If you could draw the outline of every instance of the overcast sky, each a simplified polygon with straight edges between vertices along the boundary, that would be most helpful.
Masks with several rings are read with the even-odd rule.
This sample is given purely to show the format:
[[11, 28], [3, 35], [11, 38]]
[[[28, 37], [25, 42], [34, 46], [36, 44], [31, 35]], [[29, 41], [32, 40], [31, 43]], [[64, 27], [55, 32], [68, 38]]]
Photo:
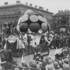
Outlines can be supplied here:
[[[45, 10], [46, 9], [47, 9], [52, 12], [55, 13], [59, 10], [64, 10], [65, 9], [70, 10], [70, 0], [20, 0], [21, 2], [21, 3], [25, 4], [27, 1], [29, 4], [32, 3], [34, 7], [34, 5], [43, 6]], [[9, 4], [15, 4], [16, 2], [16, 0], [0, 0], [0, 4], [1, 6], [5, 4], [3, 3], [8, 1]]]

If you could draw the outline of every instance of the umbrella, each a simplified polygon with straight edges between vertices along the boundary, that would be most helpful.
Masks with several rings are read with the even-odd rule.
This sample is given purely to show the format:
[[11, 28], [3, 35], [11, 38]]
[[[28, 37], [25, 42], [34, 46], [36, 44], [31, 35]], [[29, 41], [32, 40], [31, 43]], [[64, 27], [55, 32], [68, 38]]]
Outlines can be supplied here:
[[33, 32], [39, 32], [37, 31], [41, 28], [40, 27], [39, 23], [31, 23], [30, 26], [30, 30]]
[[45, 32], [47, 31], [49, 26], [48, 25], [47, 23], [43, 23], [42, 22], [41, 27], [44, 33]]
[[29, 9], [27, 10], [26, 10], [24, 14], [26, 15], [33, 14], [35, 12], [33, 10]]
[[47, 22], [47, 19], [46, 18], [39, 15], [38, 18], [39, 20], [43, 22]]
[[30, 17], [30, 21], [35, 22], [39, 21], [38, 20], [38, 19], [37, 15], [31, 15]]
[[21, 27], [19, 27], [21, 32], [26, 32], [28, 28], [28, 24], [26, 23], [24, 23], [19, 26]]

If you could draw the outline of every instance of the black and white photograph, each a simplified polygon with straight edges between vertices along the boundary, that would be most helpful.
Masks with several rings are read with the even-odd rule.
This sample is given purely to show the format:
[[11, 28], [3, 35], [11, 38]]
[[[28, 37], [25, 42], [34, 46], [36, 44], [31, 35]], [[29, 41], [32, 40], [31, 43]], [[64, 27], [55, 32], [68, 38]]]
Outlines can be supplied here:
[[0, 0], [0, 70], [70, 70], [70, 0]]

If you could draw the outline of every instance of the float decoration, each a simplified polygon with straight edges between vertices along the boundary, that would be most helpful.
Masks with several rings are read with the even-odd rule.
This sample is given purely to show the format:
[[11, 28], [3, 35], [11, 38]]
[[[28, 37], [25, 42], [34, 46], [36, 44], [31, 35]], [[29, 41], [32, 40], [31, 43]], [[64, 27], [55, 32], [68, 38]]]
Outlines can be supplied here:
[[20, 28], [20, 32], [27, 32], [28, 28], [28, 24], [26, 23], [22, 23], [24, 24], [21, 24], [19, 28]]
[[38, 17], [35, 15], [31, 15], [30, 17], [30, 21], [33, 22], [37, 22], [38, 21]]
[[34, 32], [38, 32], [38, 31], [40, 28], [40, 24], [38, 23], [31, 23], [30, 26], [29, 26], [31, 31]]
[[[28, 31], [28, 27], [32, 32], [36, 32], [37, 33], [41, 28], [42, 30], [42, 32], [46, 32], [47, 31], [49, 27], [47, 19], [43, 16], [42, 16], [39, 14], [34, 13], [32, 10], [27, 10], [22, 17], [20, 17], [18, 22], [17, 29], [18, 31], [23, 32], [27, 32]], [[25, 24], [24, 25], [24, 23], [25, 23]]]
[[45, 32], [47, 31], [49, 27], [47, 23], [43, 23], [42, 22], [41, 27], [44, 33]]
[[47, 22], [47, 19], [46, 18], [39, 15], [38, 17], [39, 21], [41, 21], [43, 23]]

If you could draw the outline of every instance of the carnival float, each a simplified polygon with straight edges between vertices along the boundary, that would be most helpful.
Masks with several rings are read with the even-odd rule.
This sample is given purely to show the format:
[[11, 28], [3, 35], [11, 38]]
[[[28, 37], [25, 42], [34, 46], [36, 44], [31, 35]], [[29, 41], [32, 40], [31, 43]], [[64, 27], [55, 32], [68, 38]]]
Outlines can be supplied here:
[[[46, 37], [46, 39], [50, 28], [48, 21], [43, 15], [36, 13], [35, 14], [32, 10], [28, 10], [23, 14], [25, 15], [22, 15], [19, 19], [17, 26], [17, 29], [20, 34], [20, 37], [23, 38], [25, 34], [26, 36], [27, 34], [27, 39], [26, 37], [28, 44], [28, 51], [29, 49], [30, 45], [32, 48], [36, 48], [39, 47], [40, 43], [40, 40], [42, 36]], [[32, 51], [32, 50], [31, 49], [31, 51]], [[29, 53], [30, 52], [28, 52], [28, 53]]]

